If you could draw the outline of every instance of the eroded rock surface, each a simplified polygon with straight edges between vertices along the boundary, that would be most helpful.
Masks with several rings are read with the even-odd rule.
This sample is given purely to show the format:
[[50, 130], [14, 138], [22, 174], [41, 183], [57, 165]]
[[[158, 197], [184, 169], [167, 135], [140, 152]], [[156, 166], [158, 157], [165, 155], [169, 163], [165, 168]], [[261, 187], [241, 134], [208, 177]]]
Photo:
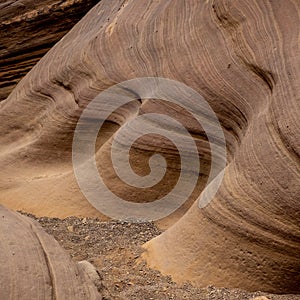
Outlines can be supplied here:
[[[1, 201], [10, 207], [52, 216], [81, 215], [101, 215], [85, 199], [78, 189], [72, 169], [71, 158], [72, 136], [78, 118], [84, 107], [100, 92], [116, 83], [138, 77], [165, 77], [182, 82], [199, 92], [208, 102], [219, 117], [227, 141], [228, 163], [222, 185], [212, 202], [205, 209], [199, 209], [196, 202], [180, 221], [160, 236], [146, 244], [146, 258], [150, 265], [173, 277], [178, 281], [190, 280], [200, 286], [211, 285], [280, 292], [299, 292], [300, 245], [299, 216], [300, 149], [298, 121], [300, 116], [299, 103], [299, 4], [294, 1], [228, 1], [224, 0], [192, 1], [107, 1], [103, 0], [82, 19], [36, 66], [18, 85], [0, 107], [1, 125]], [[145, 175], [149, 170], [148, 162], [149, 154], [156, 152], [165, 155], [169, 165], [170, 178], [147, 191], [132, 190], [118, 179], [110, 163], [110, 151], [113, 134], [121, 127], [125, 131], [119, 142], [125, 144], [127, 136], [143, 129], [147, 122], [125, 127], [128, 120], [149, 112], [165, 113], [183, 122], [195, 139], [203, 165], [208, 167], [201, 170], [198, 183], [185, 208], [197, 199], [206, 182], [210, 162], [209, 147], [202, 130], [186, 112], [161, 101], [140, 99], [112, 114], [99, 137], [96, 149], [99, 169], [104, 171], [107, 184], [115, 193], [127, 200], [140, 202], [158, 199], [172, 188], [180, 171], [179, 159], [172, 143], [165, 139], [148, 135], [137, 141], [131, 152], [133, 165], [138, 174]], [[175, 130], [170, 129], [170, 134], [181, 135]], [[162, 121], [158, 126], [166, 126]]]
[[40, 1], [26, 0], [6, 0], [0, 2], [0, 34], [1, 38], [0, 49], [0, 101], [4, 100], [9, 94], [15, 86], [30, 70], [46, 52], [70, 30], [99, 0], [90, 0], [86, 1], [78, 0], [59, 1], [53, 0], [44, 0]]
[[74, 262], [70, 258], [53, 238], [44, 232], [42, 228], [34, 221], [29, 218], [8, 210], [1, 205], [0, 208], [0, 234], [1, 238], [0, 247], [0, 293], [2, 299], [90, 299], [103, 299], [85, 271]]

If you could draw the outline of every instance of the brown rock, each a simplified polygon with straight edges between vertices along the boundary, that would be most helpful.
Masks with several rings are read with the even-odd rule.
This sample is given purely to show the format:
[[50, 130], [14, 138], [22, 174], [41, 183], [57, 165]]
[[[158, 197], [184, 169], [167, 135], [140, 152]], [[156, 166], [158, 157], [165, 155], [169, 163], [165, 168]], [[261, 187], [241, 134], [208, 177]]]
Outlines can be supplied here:
[[0, 2], [0, 34], [1, 38], [0, 55], [0, 101], [5, 99], [16, 85], [30, 70], [49, 49], [58, 41], [99, 1], [95, 0], [58, 1], [50, 0], [35, 1], [31, 0], [6, 0]]
[[42, 299], [102, 299], [96, 288], [85, 272], [75, 264], [54, 239], [44, 232], [41, 227], [37, 223], [26, 217], [9, 210], [0, 205], [0, 233], [1, 237], [0, 250], [0, 293], [2, 299], [37, 299], [37, 296]]
[[74, 228], [71, 224], [71, 226], [67, 226], [68, 231], [73, 232], [74, 232]]
[[[85, 106], [100, 92], [116, 83], [136, 77], [157, 76], [178, 80], [198, 91], [207, 101], [219, 117], [227, 141], [228, 163], [222, 185], [210, 205], [200, 210], [196, 202], [177, 223], [160, 236], [145, 245], [147, 252], [145, 256], [150, 266], [172, 275], [176, 281], [189, 280], [200, 286], [212, 285], [278, 292], [299, 293], [299, 246], [300, 145], [298, 122], [300, 118], [299, 101], [299, 4], [292, 0], [278, 1], [177, 0], [171, 1], [109, 1], [103, 0], [85, 17], [54, 47], [18, 85], [6, 100], [0, 105], [1, 201], [12, 208], [23, 209], [38, 214], [64, 217], [69, 215], [102, 216], [84, 198], [75, 180], [71, 161], [72, 135], [79, 116]], [[98, 167], [104, 173], [105, 181], [115, 194], [129, 201], [149, 202], [166, 195], [177, 181], [180, 171], [180, 162], [174, 145], [166, 139], [147, 135], [137, 141], [131, 152], [132, 168], [140, 175], [147, 175], [149, 171], [148, 158], [155, 152], [165, 155], [168, 164], [167, 177], [153, 187], [140, 190], [126, 185], [116, 175], [110, 161], [111, 142], [114, 133], [121, 127], [125, 130], [118, 141], [122, 146], [136, 132], [142, 132], [148, 121], [141, 122], [132, 127], [124, 126], [128, 120], [149, 112], [167, 114], [182, 122], [194, 136], [204, 167], [200, 174], [198, 184], [186, 205], [177, 214], [175, 220], [196, 200], [206, 183], [210, 166], [209, 147], [201, 129], [187, 112], [161, 101], [140, 99], [112, 113], [100, 134], [96, 147]], [[160, 121], [155, 125], [168, 129], [166, 122]], [[172, 134], [180, 134], [175, 130], [170, 130]], [[196, 101], [192, 107], [199, 107]]]

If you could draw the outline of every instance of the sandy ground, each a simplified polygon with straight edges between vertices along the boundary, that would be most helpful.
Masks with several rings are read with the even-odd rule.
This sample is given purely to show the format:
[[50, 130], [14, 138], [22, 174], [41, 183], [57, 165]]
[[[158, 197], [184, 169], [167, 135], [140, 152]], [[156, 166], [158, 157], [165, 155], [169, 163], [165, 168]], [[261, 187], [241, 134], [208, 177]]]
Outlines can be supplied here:
[[131, 299], [147, 300], [154, 299], [182, 299], [217, 300], [221, 299], [232, 300], [248, 300], [263, 295], [267, 298], [261, 298], [261, 300], [271, 299], [278, 300], [300, 300], [300, 295], [276, 295], [259, 292], [251, 293], [236, 289], [218, 288], [211, 286], [204, 288], [197, 288], [188, 283], [179, 285], [172, 281], [170, 277], [164, 276], [159, 272], [148, 268], [139, 258], [142, 252], [141, 245], [152, 238], [158, 235], [161, 231], [152, 223], [132, 223], [113, 221], [104, 222], [97, 219], [71, 217], [64, 219], [42, 217], [38, 218], [32, 215], [27, 215], [37, 220], [45, 230], [57, 240], [67, 251], [75, 261], [87, 260], [95, 266], [99, 275], [99, 280], [95, 283], [106, 299], [126, 300]]

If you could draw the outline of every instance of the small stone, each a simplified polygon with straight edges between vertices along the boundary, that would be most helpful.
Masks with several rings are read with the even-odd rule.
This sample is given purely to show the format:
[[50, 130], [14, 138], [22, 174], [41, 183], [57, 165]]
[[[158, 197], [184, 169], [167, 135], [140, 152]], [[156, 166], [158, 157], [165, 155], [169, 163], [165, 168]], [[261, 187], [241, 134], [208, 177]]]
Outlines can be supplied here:
[[97, 270], [91, 263], [85, 260], [78, 262], [78, 265], [87, 273], [90, 278], [96, 285], [100, 278], [101, 279]]
[[71, 226], [67, 226], [68, 231], [70, 232], [74, 232], [74, 228], [71, 224]]

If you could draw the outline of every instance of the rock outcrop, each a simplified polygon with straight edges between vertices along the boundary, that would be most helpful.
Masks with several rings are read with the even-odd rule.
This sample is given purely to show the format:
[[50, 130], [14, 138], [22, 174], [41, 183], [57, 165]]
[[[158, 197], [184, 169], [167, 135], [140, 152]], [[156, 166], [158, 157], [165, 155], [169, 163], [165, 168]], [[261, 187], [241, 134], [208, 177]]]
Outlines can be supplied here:
[[[196, 201], [182, 219], [160, 236], [146, 244], [145, 257], [150, 265], [172, 276], [179, 281], [190, 280], [200, 286], [213, 285], [277, 292], [299, 292], [300, 247], [299, 214], [300, 151], [298, 121], [300, 116], [299, 101], [299, 21], [300, 5], [295, 1], [231, 1], [227, 0], [117, 1], [103, 0], [88, 13], [36, 66], [18, 85], [6, 100], [0, 104], [1, 130], [1, 202], [11, 207], [42, 214], [64, 216], [72, 214], [89, 216], [100, 215], [85, 199], [78, 188], [72, 169], [71, 156], [73, 132], [81, 112], [99, 92], [119, 82], [138, 77], [163, 77], [183, 82], [203, 96], [218, 116], [226, 139], [228, 155], [224, 179], [218, 193], [207, 207], [200, 210]], [[132, 168], [141, 176], [149, 173], [148, 159], [153, 152], [163, 154], [169, 164], [168, 175], [161, 183], [144, 191], [130, 188], [118, 178], [111, 164], [110, 155], [111, 144], [116, 130], [123, 129], [119, 144], [125, 146], [127, 137], [142, 131], [148, 120], [126, 127], [129, 120], [150, 112], [166, 114], [182, 122], [192, 135], [197, 145], [202, 166], [198, 183], [181, 214], [198, 198], [206, 183], [210, 167], [209, 143], [202, 130], [185, 110], [162, 101], [138, 99], [111, 114], [100, 133], [96, 147], [98, 166], [111, 190], [128, 201], [146, 202], [155, 200], [166, 194], [175, 185], [180, 172], [180, 162], [173, 144], [164, 138], [147, 135], [136, 141], [131, 152]], [[172, 135], [181, 134], [161, 121], [155, 125], [165, 128]]]
[[0, 34], [1, 38], [0, 49], [0, 101], [4, 100], [16, 85], [30, 70], [46, 52], [70, 30], [99, 0], [90, 0], [86, 1], [78, 0], [59, 1], [53, 0], [44, 0], [40, 1], [26, 0], [6, 0], [0, 2]]
[[72, 299], [103, 299], [90, 279], [88, 274], [67, 255], [54, 238], [45, 233], [38, 223], [25, 216], [12, 212], [0, 205], [0, 234], [1, 238], [0, 247], [0, 293], [2, 299]]

